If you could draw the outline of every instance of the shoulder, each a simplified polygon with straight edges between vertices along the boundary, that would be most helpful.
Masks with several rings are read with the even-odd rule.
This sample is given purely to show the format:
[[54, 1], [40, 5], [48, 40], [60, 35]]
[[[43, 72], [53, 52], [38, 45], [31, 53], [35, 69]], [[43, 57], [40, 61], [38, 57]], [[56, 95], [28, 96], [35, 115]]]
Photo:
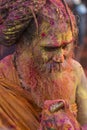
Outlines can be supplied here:
[[[0, 68], [2, 66], [2, 67], [6, 65], [9, 65], [12, 62], [13, 55], [9, 55], [7, 56], [1, 60], [0, 60]], [[4, 65], [2, 66], [2, 65]]]
[[73, 59], [72, 60], [72, 65], [74, 70], [79, 73], [82, 73], [83, 69], [82, 65], [77, 61]]
[[82, 65], [77, 61], [73, 59], [72, 60], [72, 64], [74, 68], [77, 68], [82, 69]]
[[0, 61], [0, 76], [1, 76], [7, 72], [10, 72], [13, 65], [12, 61], [13, 57], [13, 55], [8, 55], [10, 56], [7, 56], [1, 60]]
[[[79, 82], [79, 86], [82, 88], [86, 88], [87, 89], [87, 78], [85, 74], [84, 70], [81, 64], [78, 62], [74, 60], [72, 62], [73, 66], [76, 76], [77, 77]], [[87, 92], [87, 90], [85, 91]]]
[[81, 77], [85, 75], [84, 70], [81, 64], [77, 61], [73, 59], [72, 60], [72, 65], [74, 72], [79, 79], [83, 78]]

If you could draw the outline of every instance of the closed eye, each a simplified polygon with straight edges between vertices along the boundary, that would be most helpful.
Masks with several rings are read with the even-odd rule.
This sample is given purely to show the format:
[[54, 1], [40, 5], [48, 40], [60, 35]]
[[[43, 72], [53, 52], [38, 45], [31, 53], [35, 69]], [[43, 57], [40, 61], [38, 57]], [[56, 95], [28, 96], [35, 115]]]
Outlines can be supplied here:
[[66, 49], [67, 47], [67, 45], [64, 45], [63, 44], [62, 49]]
[[48, 52], [50, 52], [58, 50], [59, 47], [43, 47], [44, 50]]

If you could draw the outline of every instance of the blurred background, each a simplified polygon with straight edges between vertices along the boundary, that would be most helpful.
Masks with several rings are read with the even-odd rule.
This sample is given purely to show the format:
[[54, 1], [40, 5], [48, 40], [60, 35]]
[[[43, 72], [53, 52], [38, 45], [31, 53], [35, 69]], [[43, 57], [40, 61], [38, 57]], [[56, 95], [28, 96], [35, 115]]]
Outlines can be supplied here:
[[[75, 50], [75, 59], [81, 63], [85, 71], [85, 72], [87, 76], [87, 0], [65, 0], [72, 10], [76, 17], [77, 23], [79, 30], [78, 45], [76, 49]], [[0, 46], [0, 60], [6, 56], [14, 52], [15, 48], [15, 45], [13, 45], [9, 47], [1, 45]]]

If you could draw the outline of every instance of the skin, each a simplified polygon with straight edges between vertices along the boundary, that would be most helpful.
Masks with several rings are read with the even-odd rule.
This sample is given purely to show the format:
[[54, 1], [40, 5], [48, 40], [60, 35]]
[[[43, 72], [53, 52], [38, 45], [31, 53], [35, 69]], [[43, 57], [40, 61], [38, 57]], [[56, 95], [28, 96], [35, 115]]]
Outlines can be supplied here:
[[[46, 25], [44, 28], [47, 31], [43, 32], [43, 28], [42, 24], [41, 24], [38, 36], [39, 37], [35, 36], [31, 42], [31, 44], [28, 44], [29, 41], [26, 42], [26, 35], [23, 37], [18, 45], [17, 51], [16, 60], [15, 62], [17, 71], [21, 82], [21, 86], [25, 88], [31, 96], [34, 103], [42, 110], [44, 105], [45, 101], [50, 100], [64, 99], [69, 105], [72, 112], [76, 115], [78, 114], [78, 119], [81, 124], [83, 124], [87, 122], [87, 118], [85, 115], [87, 106], [85, 105], [87, 100], [85, 101], [84, 100], [85, 97], [87, 99], [87, 93], [86, 95], [87, 89], [86, 82], [86, 78], [84, 74], [83, 70], [80, 64], [74, 60], [73, 60], [72, 56], [73, 52], [73, 43], [72, 32], [69, 37], [70, 38], [66, 37], [69, 35], [65, 35], [71, 30], [67, 30], [63, 33], [61, 33], [61, 38], [59, 35], [59, 30], [57, 29], [57, 25], [53, 27], [52, 26], [48, 24], [43, 24]], [[81, 120], [81, 116], [85, 117], [83, 118], [85, 119]], [[22, 45], [21, 42], [25, 42]], [[80, 106], [82, 103], [82, 109]], [[77, 110], [78, 108], [78, 112], [77, 114]], [[56, 28], [56, 33], [55, 31]], [[58, 39], [60, 38], [61, 40]]]
[[[75, 111], [73, 112], [76, 116], [77, 115], [78, 119], [81, 124], [87, 123], [87, 119], [86, 114], [85, 116], [87, 105], [86, 107], [87, 97], [87, 80], [83, 70], [80, 64], [76, 61], [72, 59], [73, 45], [73, 43], [59, 44], [61, 45], [56, 46], [53, 44], [50, 45], [52, 46], [48, 46], [48, 44], [44, 46], [43, 45], [43, 40], [42, 42], [38, 42], [38, 44], [34, 43], [33, 44], [33, 49], [32, 47], [33, 53], [32, 52], [33, 56], [34, 65], [37, 69], [41, 78], [40, 79], [42, 82], [42, 89], [43, 87], [42, 91], [39, 86], [38, 88], [37, 86], [38, 90], [35, 94], [33, 90], [33, 98], [35, 95], [35, 102], [38, 102], [39, 100], [39, 103], [43, 102], [44, 104], [44, 101], [49, 99], [51, 100], [60, 99], [64, 99], [66, 102], [67, 100], [70, 106], [71, 106], [76, 103], [72, 109]], [[39, 98], [38, 93], [39, 91], [43, 96], [45, 100], [40, 100], [40, 96]], [[40, 82], [37, 76], [37, 81], [40, 87]], [[46, 85], [44, 85], [44, 81], [46, 80]], [[49, 97], [45, 97], [46, 94]], [[78, 109], [78, 113], [77, 114], [77, 109]], [[39, 105], [41, 104], [36, 103]], [[45, 90], [46, 88], [47, 90], [47, 91]], [[81, 106], [82, 103], [82, 108]], [[45, 95], [43, 94], [45, 93]], [[83, 115], [83, 119], [82, 117]], [[35, 70], [34, 71], [35, 73]]]
[[[39, 108], [43, 108], [44, 102], [47, 100], [51, 100], [62, 99], [66, 101], [67, 101], [70, 106], [70, 109], [72, 109], [72, 111], [76, 116], [78, 113], [78, 120], [79, 120], [81, 124], [83, 124], [87, 122], [87, 117], [85, 115], [87, 106], [85, 106], [87, 100], [86, 100], [84, 102], [84, 96], [87, 99], [87, 93], [86, 95], [87, 89], [87, 83], [85, 75], [82, 68], [80, 64], [72, 58], [73, 50], [73, 43], [71, 42], [60, 42], [58, 45], [58, 40], [59, 40], [57, 35], [54, 35], [54, 28], [50, 30], [50, 27], [48, 33], [47, 31], [47, 36], [46, 36], [42, 38], [38, 37], [39, 38], [36, 37], [33, 39], [32, 44], [28, 45], [27, 46], [22, 53], [17, 56], [17, 69], [21, 77], [22, 81], [22, 85], [27, 87], [31, 93], [33, 100], [37, 105]], [[82, 115], [86, 120], [86, 121], [82, 120], [81, 119]], [[52, 35], [49, 34], [50, 31], [53, 35], [54, 39], [51, 38]], [[50, 44], [48, 44], [48, 41], [50, 41]], [[81, 106], [81, 103], [83, 107], [79, 107]], [[77, 114], [77, 110], [78, 108], [78, 112]], [[56, 34], [58, 34], [57, 31]], [[69, 40], [72, 41], [72, 40], [73, 39]], [[56, 40], [56, 45], [55, 43]]]
[[[20, 48], [21, 49], [17, 50], [17, 54], [15, 62], [16, 66], [16, 74], [14, 75], [18, 76], [19, 81], [21, 82], [20, 87], [24, 87], [28, 91], [30, 96], [33, 97], [32, 102], [38, 105], [36, 106], [41, 109], [40, 113], [43, 109], [43, 106], [46, 100], [55, 100], [62, 99], [68, 102], [71, 112], [78, 116], [78, 120], [82, 125], [87, 123], [87, 119], [86, 114], [87, 108], [86, 103], [87, 105], [87, 81], [82, 68], [80, 64], [74, 60], [72, 58], [72, 53], [73, 43], [66, 43], [66, 46], [64, 43], [59, 45], [55, 47], [52, 43], [50, 47], [47, 46], [48, 44], [46, 46], [42, 46], [44, 41], [45, 41], [49, 38], [46, 37], [42, 39], [41, 40], [36, 38], [32, 41], [32, 44], [23, 45], [23, 46], [20, 43]], [[2, 59], [2, 63], [7, 63], [7, 66], [5, 64], [1, 66], [3, 73], [7, 79], [7, 80], [12, 79], [12, 80], [14, 84], [14, 77], [11, 76], [15, 73], [14, 72], [9, 70], [13, 68], [13, 62], [9, 63], [7, 62], [11, 61], [7, 58], [3, 60]], [[9, 68], [10, 64], [12, 67], [10, 67]], [[5, 66], [8, 68], [5, 69]], [[57, 39], [56, 36], [55, 39]], [[21, 45], [22, 46], [22, 50], [21, 47]], [[78, 109], [78, 114], [77, 112]]]
[[[71, 27], [67, 27], [69, 28], [62, 31], [64, 32], [59, 33], [60, 29], [59, 31], [60, 28], [58, 27], [58, 23], [53, 20], [54, 21], [50, 20], [49, 21], [49, 22], [46, 21], [42, 21], [39, 26], [39, 32], [38, 36], [37, 36], [32, 40], [32, 44], [30, 46], [31, 49], [27, 50], [32, 54], [30, 54], [34, 60], [35, 66], [39, 67], [39, 70], [44, 68], [43, 67], [47, 65], [48, 66], [50, 66], [51, 65], [57, 67], [55, 66], [58, 66], [58, 71], [60, 71], [62, 68], [62, 64], [71, 57], [72, 57], [73, 51], [73, 39], [72, 32], [70, 28]], [[49, 68], [47, 68], [51, 70], [50, 71], [53, 69]], [[70, 25], [66, 25], [68, 26]], [[49, 63], [50, 65], [48, 65]], [[54, 68], [56, 69], [57, 69], [57, 68]], [[53, 65], [54, 64], [56, 65]]]
[[[30, 34], [35, 38], [29, 38], [33, 41], [28, 43], [24, 44], [22, 50], [21, 48], [21, 44], [20, 44], [23, 39], [20, 41], [19, 50], [17, 50], [17, 53], [13, 55], [11, 63], [9, 65], [10, 58], [7, 58], [8, 62], [6, 60], [2, 62], [1, 69], [4, 79], [9, 80], [13, 83], [14, 83], [18, 84], [16, 80], [15, 82], [14, 80], [16, 76], [18, 79], [19, 83], [19, 87], [25, 87], [23, 88], [29, 92], [30, 93], [28, 93], [31, 98], [31, 102], [32, 104], [36, 104], [36, 106], [35, 111], [37, 111], [36, 109], [39, 108], [42, 110], [40, 112], [43, 110], [44, 103], [49, 100], [53, 101], [58, 100], [62, 100], [66, 101], [69, 106], [70, 112], [74, 113], [75, 117], [77, 113], [78, 121], [82, 124], [87, 124], [87, 104], [87, 84], [85, 75], [81, 66], [79, 63], [72, 59], [72, 50], [73, 46], [72, 41], [74, 40], [73, 37], [72, 31], [75, 31], [74, 30], [73, 28], [74, 24], [72, 24], [73, 18], [73, 17], [66, 19], [70, 14], [68, 11], [64, 10], [64, 14], [62, 9], [61, 11], [60, 9], [61, 13], [54, 16], [54, 12], [58, 13], [58, 9], [54, 11], [52, 8], [53, 16], [50, 20], [50, 18], [48, 18], [47, 23], [49, 24], [44, 23], [44, 26], [41, 20], [39, 24], [38, 23], [39, 35], [34, 37], [32, 30], [32, 28], [30, 28]], [[24, 108], [29, 107], [27, 107], [29, 102], [26, 102], [26, 96], [22, 101], [22, 95], [20, 93], [18, 94], [19, 90], [16, 95], [20, 95], [21, 95], [16, 97], [17, 100], [15, 100], [14, 96], [15, 95], [12, 91], [12, 94], [11, 93], [9, 89], [7, 90], [9, 91], [7, 98], [6, 95], [1, 95], [2, 99], [6, 97], [6, 101], [11, 101], [14, 102], [10, 105], [9, 103], [7, 106], [9, 105], [12, 111], [12, 109], [11, 105], [14, 106], [18, 104], [17, 109], [20, 114], [16, 113], [18, 117], [20, 115], [19, 121], [21, 119], [21, 115], [27, 115], [28, 112]], [[6, 90], [10, 86], [5, 83], [8, 87], [4, 86], [4, 83], [3, 85], [5, 89], [2, 90]], [[26, 117], [29, 117], [34, 112], [31, 112], [32, 108], [31, 106], [30, 115]], [[13, 113], [10, 113], [13, 118], [14, 118], [14, 110]], [[48, 13], [46, 14], [49, 16], [49, 11], [51, 11], [47, 9]], [[3, 64], [8, 66], [3, 68]], [[32, 118], [30, 118], [30, 122], [27, 123], [30, 124]], [[32, 121], [31, 125], [36, 123]], [[49, 21], [52, 19], [55, 19], [53, 21]], [[24, 36], [25, 38], [25, 43], [26, 41], [26, 36]], [[67, 11], [69, 15], [66, 15]], [[18, 87], [16, 88], [15, 86], [16, 92]], [[71, 24], [72, 25], [72, 29], [71, 31]], [[15, 71], [11, 71], [10, 68], [13, 70]], [[2, 82], [0, 83], [3, 83], [3, 81], [1, 78]], [[14, 100], [12, 101], [12, 98], [13, 97]], [[4, 109], [5, 105], [1, 102], [4, 106]], [[26, 31], [27, 35], [29, 34]], [[24, 94], [23, 94], [24, 97], [26, 95]], [[28, 118], [25, 119], [28, 121]], [[72, 20], [70, 23], [70, 19]], [[19, 100], [18, 99], [18, 97], [20, 97]], [[7, 100], [8, 95], [9, 97]], [[4, 111], [6, 113], [5, 109]], [[39, 113], [38, 115], [42, 113]], [[11, 96], [13, 93], [12, 97]], [[20, 101], [21, 98], [21, 103]], [[22, 109], [23, 106], [23, 111]], [[78, 109], [78, 114], [77, 112]], [[24, 122], [24, 117], [23, 120]]]
[[[33, 53], [33, 57], [35, 61], [38, 61], [37, 66], [39, 67], [40, 65], [40, 68], [43, 68], [43, 64], [44, 65], [51, 63], [49, 64], [55, 64], [55, 68], [58, 64], [59, 68], [58, 66], [58, 71], [62, 70], [62, 66], [64, 62], [70, 59], [73, 53], [72, 51], [73, 49], [73, 45], [72, 41], [71, 43], [65, 43], [67, 44], [62, 43], [59, 45], [51, 44], [49, 47], [48, 44], [45, 44], [43, 47], [43, 39], [40, 43], [40, 40], [39, 42], [36, 46], [36, 43], [33, 43], [33, 48], [32, 46]], [[48, 38], [44, 39], [44, 42], [46, 39]], [[38, 64], [39, 62], [39, 65]]]
[[[23, 59], [23, 53], [21, 57], [17, 57], [19, 63], [22, 59], [23, 60], [23, 63], [21, 63], [21, 68], [19, 65], [18, 70], [20, 70], [20, 75], [22, 75], [22, 78], [25, 85], [27, 83], [26, 87], [27, 85], [32, 86], [32, 84], [28, 81], [31, 81], [33, 83], [33, 88], [37, 87], [37, 92], [35, 95], [34, 90], [32, 90], [33, 96], [35, 99], [36, 100], [40, 100], [38, 96], [39, 91], [41, 91], [42, 94], [44, 98], [45, 95], [42, 93], [48, 93], [43, 91], [45, 91], [44, 83], [45, 81], [47, 85], [48, 86], [49, 86], [47, 91], [50, 91], [49, 87], [51, 86], [52, 89], [59, 88], [59, 86], [62, 86], [61, 90], [64, 91], [63, 88], [66, 89], [66, 87], [63, 87], [65, 84], [65, 80], [71, 80], [71, 84], [68, 84], [69, 89], [72, 83], [72, 87], [73, 85], [73, 77], [72, 66], [70, 62], [71, 62], [71, 57], [73, 45], [72, 41], [71, 43], [62, 44], [62, 43], [55, 46], [56, 45], [51, 42], [51, 46], [47, 46], [49, 45], [47, 44], [46, 43], [44, 47], [42, 42], [47, 41], [48, 38], [46, 36], [45, 38], [38, 41], [39, 40], [35, 39], [27, 50], [27, 52], [25, 50], [24, 54], [24, 56], [26, 52], [27, 54], [26, 55], [28, 55], [29, 59], [27, 58]], [[51, 92], [47, 92], [49, 93], [50, 96], [48, 96], [47, 99], [49, 99], [49, 97], [51, 97], [51, 99], [55, 99], [60, 98], [56, 92], [56, 97], [55, 95], [54, 97], [55, 93], [54, 91], [53, 96], [51, 96]], [[32, 70], [33, 76], [33, 78], [29, 71]], [[68, 76], [70, 70], [71, 71], [71, 75], [69, 78]], [[25, 60], [25, 65], [27, 65], [28, 66], [24, 67], [24, 62]], [[39, 90], [41, 89], [40, 84], [44, 90]], [[43, 101], [38, 101], [42, 104], [43, 104]], [[22, 68], [27, 68], [26, 69], [26, 73], [25, 74], [25, 69]], [[40, 85], [38, 86], [34, 86], [36, 84]], [[48, 80], [46, 81], [46, 80], [48, 76]], [[61, 99], [62, 97], [64, 95], [61, 95]], [[26, 59], [27, 59], [27, 63], [26, 64]], [[68, 94], [66, 97], [69, 96]], [[61, 80], [64, 79], [64, 81]], [[38, 98], [36, 98], [37, 95]], [[27, 77], [32, 77], [30, 78]], [[70, 91], [73, 89], [69, 90]], [[31, 79], [29, 80], [27, 79]], [[34, 82], [33, 81], [34, 78]], [[38, 88], [39, 86], [40, 88]], [[30, 76], [29, 75], [30, 73]], [[54, 82], [56, 83], [53, 83]], [[67, 87], [67, 84], [66, 85]], [[53, 86], [55, 87], [52, 87]]]

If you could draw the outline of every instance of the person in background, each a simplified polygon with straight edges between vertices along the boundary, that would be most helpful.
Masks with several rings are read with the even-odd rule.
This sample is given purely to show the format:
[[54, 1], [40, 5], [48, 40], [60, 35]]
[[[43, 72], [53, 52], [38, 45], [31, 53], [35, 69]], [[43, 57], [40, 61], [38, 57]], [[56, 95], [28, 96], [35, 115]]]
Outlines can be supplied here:
[[64, 0], [42, 0], [38, 1], [30, 0], [17, 0], [19, 1], [11, 0], [4, 0], [0, 2], [1, 21], [0, 28], [0, 43], [6, 45], [16, 44], [16, 48], [14, 53], [6, 57], [0, 61], [0, 129], [17, 130], [67, 130], [71, 129], [74, 130], [78, 130], [82, 129], [86, 130], [87, 120], [87, 80], [82, 67], [78, 62], [73, 59], [73, 51], [78, 35], [78, 31], [75, 18], [73, 14], [69, 8]]

